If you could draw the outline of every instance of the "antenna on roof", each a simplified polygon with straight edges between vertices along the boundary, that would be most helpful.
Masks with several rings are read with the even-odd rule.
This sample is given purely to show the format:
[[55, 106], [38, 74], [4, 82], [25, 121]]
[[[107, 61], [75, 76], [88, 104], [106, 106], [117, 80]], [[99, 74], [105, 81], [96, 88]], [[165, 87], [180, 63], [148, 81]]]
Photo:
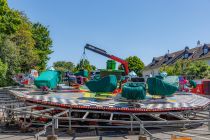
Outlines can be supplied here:
[[197, 42], [197, 46], [199, 46], [201, 43], [199, 39]]
[[201, 43], [199, 39], [197, 42], [197, 45], [200, 45]]

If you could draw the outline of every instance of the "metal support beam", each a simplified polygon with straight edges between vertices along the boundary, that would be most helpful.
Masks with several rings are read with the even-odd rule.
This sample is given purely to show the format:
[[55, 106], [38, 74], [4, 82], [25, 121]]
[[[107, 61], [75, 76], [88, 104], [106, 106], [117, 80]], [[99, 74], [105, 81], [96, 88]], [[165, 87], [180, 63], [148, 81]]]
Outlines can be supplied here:
[[52, 134], [54, 137], [55, 133], [55, 118], [52, 118]]
[[43, 113], [48, 112], [54, 110], [54, 108], [48, 108], [50, 109], [46, 109], [37, 111], [33, 111], [33, 113]]
[[172, 113], [167, 113], [170, 115], [176, 118], [183, 120], [189, 120], [185, 118], [180, 116], [180, 115]]
[[71, 115], [72, 111], [73, 110], [69, 109], [69, 131], [73, 130], [72, 129], [72, 123], [71, 125], [72, 116]]
[[8, 108], [0, 106], [0, 108], [7, 110], [5, 111], [9, 111], [18, 112], [16, 113], [24, 114], [24, 113], [32, 115], [37, 116], [48, 118], [52, 118], [52, 116], [40, 114], [41, 113], [36, 113], [32, 112], [19, 110], [15, 109]]
[[162, 121], [168, 121], [164, 119], [157, 116], [154, 115], [156, 114], [147, 114], [150, 116], [155, 119]]
[[86, 112], [82, 119], [84, 119], [82, 120], [86, 119], [89, 114], [89, 112]]
[[64, 111], [57, 114], [52, 117], [55, 117], [56, 118], [61, 116], [69, 112], [68, 108], [67, 110]]
[[[208, 129], [210, 132], [210, 120], [208, 123]], [[209, 112], [208, 116], [209, 114], [209, 120], [210, 118], [210, 110]]]
[[24, 113], [24, 117], [23, 128], [26, 129], [26, 115], [28, 114]]
[[15, 110], [24, 110], [27, 109], [25, 110], [30, 109], [36, 107], [37, 107], [37, 105], [34, 105], [30, 106], [19, 107]]
[[115, 114], [111, 113], [110, 118], [109, 120], [112, 121], [113, 119], [113, 115]]
[[3, 101], [0, 100], [0, 104], [11, 103], [20, 102], [17, 100], [15, 100]]
[[130, 115], [131, 127], [131, 133], [133, 133], [133, 117], [134, 116]]
[[46, 133], [46, 129], [43, 130], [35, 134], [34, 137], [37, 139], [35, 140], [39, 140], [40, 135], [42, 135]]
[[1, 106], [4, 107], [10, 106], [13, 105], [24, 105], [24, 103], [22, 102], [15, 102], [17, 103], [5, 104], [1, 105], [0, 107], [1, 109]]
[[144, 134], [144, 128], [143, 130], [144, 126], [142, 120], [141, 120], [136, 116], [133, 114], [130, 115], [139, 122], [140, 131], [139, 134], [142, 135]]
[[58, 129], [59, 126], [57, 125], [59, 125], [58, 120], [59, 119], [55, 119], [55, 129]]

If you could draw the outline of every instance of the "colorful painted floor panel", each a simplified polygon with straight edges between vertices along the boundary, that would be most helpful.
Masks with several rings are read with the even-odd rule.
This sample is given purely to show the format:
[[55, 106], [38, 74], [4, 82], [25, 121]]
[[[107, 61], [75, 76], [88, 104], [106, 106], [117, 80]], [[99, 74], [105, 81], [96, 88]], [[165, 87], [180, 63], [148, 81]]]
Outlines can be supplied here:
[[129, 101], [127, 101], [123, 98], [122, 98], [120, 94], [117, 95], [109, 93], [102, 93], [98, 95], [98, 94], [87, 92], [51, 92], [48, 94], [40, 95], [42, 94], [33, 94], [37, 92], [32, 91], [22, 90], [10, 90], [11, 93], [17, 97], [32, 102], [36, 103], [56, 106], [68, 108], [75, 108], [89, 109], [93, 109], [111, 111], [116, 111], [139, 112], [144, 112], [167, 111], [178, 111], [196, 109], [203, 108], [207, 106], [210, 102], [210, 99], [195, 94], [187, 93], [177, 93], [170, 97], [166, 97], [165, 99], [161, 99], [147, 94], [147, 98], [145, 100], [137, 102]]

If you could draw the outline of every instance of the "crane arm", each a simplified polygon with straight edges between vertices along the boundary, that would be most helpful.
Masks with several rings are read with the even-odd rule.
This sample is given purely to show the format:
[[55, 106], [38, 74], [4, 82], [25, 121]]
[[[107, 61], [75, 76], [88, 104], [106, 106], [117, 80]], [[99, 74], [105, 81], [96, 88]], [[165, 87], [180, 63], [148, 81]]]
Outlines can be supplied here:
[[118, 62], [122, 64], [124, 68], [126, 76], [127, 74], [128, 76], [129, 70], [127, 61], [124, 60], [120, 58], [113, 55], [108, 54], [105, 50], [101, 49], [89, 44], [86, 44], [84, 48], [84, 52], [85, 54], [85, 49], [86, 49], [90, 50], [94, 52], [102, 55]]

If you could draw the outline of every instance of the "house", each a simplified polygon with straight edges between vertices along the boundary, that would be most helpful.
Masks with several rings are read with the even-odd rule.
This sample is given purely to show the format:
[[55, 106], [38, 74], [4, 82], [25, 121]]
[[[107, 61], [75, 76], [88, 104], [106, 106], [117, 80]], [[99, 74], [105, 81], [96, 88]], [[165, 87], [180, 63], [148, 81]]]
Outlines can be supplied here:
[[200, 44], [200, 41], [198, 41], [196, 47], [191, 49], [189, 47], [185, 47], [183, 50], [180, 50], [176, 52], [170, 53], [168, 53], [162, 56], [156, 57], [153, 58], [151, 63], [144, 68], [143, 72], [142, 72], [144, 77], [146, 77], [150, 75], [152, 75], [154, 76], [159, 74], [159, 70], [161, 66], [166, 65], [173, 65], [176, 61], [181, 59], [196, 60], [201, 60], [206, 61], [210, 66], [210, 44]]

